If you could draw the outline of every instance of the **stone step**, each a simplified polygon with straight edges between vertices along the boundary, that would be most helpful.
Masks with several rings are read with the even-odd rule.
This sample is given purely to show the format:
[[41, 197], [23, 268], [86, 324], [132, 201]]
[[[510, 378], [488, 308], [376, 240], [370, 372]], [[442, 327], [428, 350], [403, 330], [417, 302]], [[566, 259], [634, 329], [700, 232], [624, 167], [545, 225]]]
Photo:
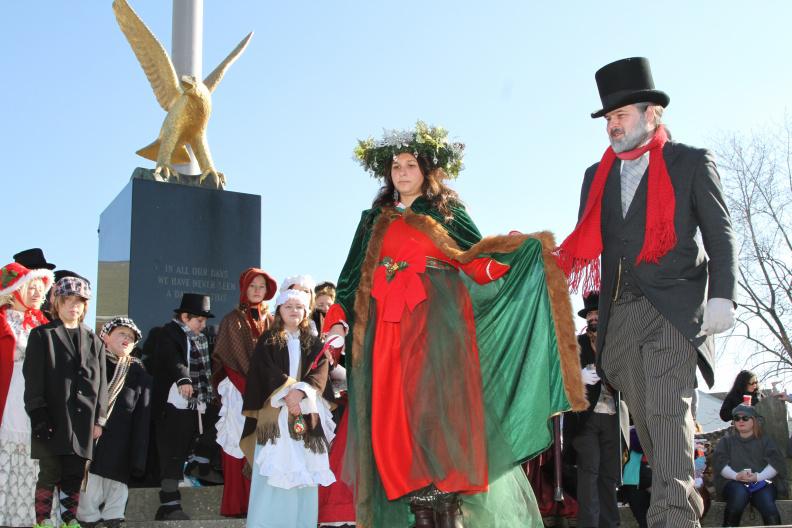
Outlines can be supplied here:
[[[198, 488], [190, 487], [180, 488], [184, 510], [193, 518], [189, 521], [153, 521], [159, 502], [159, 488], [138, 488], [130, 489], [126, 512], [127, 526], [131, 528], [153, 527], [158, 528], [233, 528], [245, 526], [245, 519], [232, 519], [221, 516], [219, 510], [223, 486], [211, 486]], [[717, 527], [722, 525], [724, 507], [724, 502], [713, 502], [709, 511], [702, 521], [702, 527]], [[780, 500], [776, 502], [780, 511], [785, 526], [792, 526], [792, 500]], [[761, 526], [761, 515], [749, 506], [745, 511], [742, 520], [742, 526]], [[637, 528], [637, 524], [628, 507], [624, 507], [620, 509], [621, 524], [622, 528]], [[564, 527], [577, 525], [574, 521], [557, 523], [551, 518], [545, 518], [546, 526]]]
[[[223, 486], [208, 486], [206, 487], [183, 487], [179, 488], [182, 498], [182, 503], [184, 511], [189, 514], [194, 521], [223, 520], [232, 521], [220, 515], [219, 511], [222, 494]], [[152, 522], [160, 503], [159, 498], [159, 488], [134, 488], [129, 490], [129, 496], [126, 509], [126, 517], [128, 521]], [[155, 526], [167, 526], [158, 522]], [[210, 526], [225, 526], [219, 524]], [[197, 525], [184, 525], [188, 526], [199, 526]]]
[[247, 525], [245, 519], [212, 519], [181, 521], [128, 521], [124, 524], [126, 528], [243, 528]]
[[[711, 506], [706, 516], [702, 519], [701, 523], [702, 527], [722, 527], [725, 502], [712, 502]], [[762, 518], [758, 511], [748, 506], [744, 512], [740, 526], [762, 527]], [[792, 500], [780, 500], [776, 502], [780, 512], [783, 525], [788, 527], [792, 526]], [[638, 528], [638, 525], [628, 507], [620, 507], [621, 528]], [[559, 521], [552, 518], [545, 518], [545, 526], [560, 528], [571, 528], [577, 526], [574, 519], [569, 520], [563, 519]]]

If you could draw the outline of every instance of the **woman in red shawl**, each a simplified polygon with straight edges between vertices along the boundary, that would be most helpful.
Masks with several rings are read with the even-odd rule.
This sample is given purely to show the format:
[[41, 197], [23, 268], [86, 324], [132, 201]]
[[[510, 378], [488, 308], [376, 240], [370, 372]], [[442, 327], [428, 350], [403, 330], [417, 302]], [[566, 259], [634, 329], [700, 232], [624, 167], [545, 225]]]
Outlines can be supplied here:
[[53, 273], [47, 269], [30, 270], [17, 263], [11, 263], [0, 269], [0, 502], [0, 526], [31, 526], [35, 522], [34, 505], [35, 484], [38, 476], [38, 460], [31, 459], [31, 429], [30, 420], [24, 408], [24, 380], [22, 369], [28, 337], [33, 328], [49, 322], [39, 309], [53, 281]]
[[220, 512], [226, 516], [246, 516], [250, 486], [250, 479], [243, 475], [245, 460], [239, 446], [244, 420], [242, 416], [242, 396], [245, 392], [247, 375], [251, 356], [261, 334], [270, 328], [273, 320], [265, 301], [272, 299], [276, 290], [276, 281], [262, 269], [250, 268], [240, 275], [240, 299], [239, 306], [226, 315], [221, 322], [213, 356], [213, 382], [222, 400], [220, 419], [217, 424], [217, 440], [223, 449], [224, 488]]

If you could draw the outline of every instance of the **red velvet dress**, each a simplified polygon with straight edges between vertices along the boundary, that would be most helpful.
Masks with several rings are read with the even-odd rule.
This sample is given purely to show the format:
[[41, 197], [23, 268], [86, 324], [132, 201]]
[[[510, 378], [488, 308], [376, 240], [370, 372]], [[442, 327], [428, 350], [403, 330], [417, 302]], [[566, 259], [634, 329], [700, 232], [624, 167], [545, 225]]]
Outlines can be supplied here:
[[[467, 291], [459, 277], [460, 263], [448, 259], [425, 234], [410, 226], [401, 217], [390, 225], [384, 235], [371, 293], [377, 306], [373, 347], [371, 421], [372, 446], [379, 475], [388, 498], [393, 500], [431, 485], [445, 492], [476, 493], [486, 490], [488, 485], [486, 445], [481, 379], [472, 305]], [[331, 457], [331, 466], [339, 475], [338, 452], [344, 447], [337, 437]], [[328, 314], [325, 329], [344, 317], [336, 304]], [[339, 429], [339, 437], [345, 437], [346, 419]], [[454, 378], [444, 377], [445, 372], [454, 372]], [[462, 411], [448, 413], [451, 408]]]
[[[476, 493], [487, 489], [487, 460], [481, 380], [472, 306], [468, 293], [458, 278], [458, 263], [450, 262], [426, 235], [399, 219], [393, 222], [384, 235], [379, 262], [389, 257], [397, 263], [406, 262], [406, 266], [389, 277], [387, 267], [380, 265], [375, 273], [372, 295], [378, 304], [372, 370], [372, 440], [374, 455], [386, 494], [390, 501], [432, 484], [444, 492]], [[458, 339], [452, 358], [430, 357], [439, 333], [451, 340]], [[443, 372], [435, 362], [445, 360], [457, 363], [453, 379], [438, 378], [427, 384], [424, 376], [428, 371]], [[454, 312], [445, 317], [429, 310], [439, 308], [435, 295], [454, 298]], [[447, 282], [448, 290], [440, 292], [430, 280], [428, 268], [434, 273], [458, 280]], [[428, 321], [439, 315], [446, 328], [429, 328]], [[454, 405], [465, 410], [458, 413], [444, 413]], [[446, 384], [457, 384], [456, 390], [448, 391]], [[444, 402], [451, 394], [456, 401]]]

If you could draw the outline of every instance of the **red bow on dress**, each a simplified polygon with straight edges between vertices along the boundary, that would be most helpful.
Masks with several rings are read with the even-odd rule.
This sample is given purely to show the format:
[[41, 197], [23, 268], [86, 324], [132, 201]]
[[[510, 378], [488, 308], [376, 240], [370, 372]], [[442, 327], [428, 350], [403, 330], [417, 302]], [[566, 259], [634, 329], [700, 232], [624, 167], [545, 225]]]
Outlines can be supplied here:
[[426, 266], [426, 257], [415, 245], [404, 245], [396, 256], [385, 256], [378, 266], [374, 274], [372, 293], [372, 297], [378, 301], [378, 308], [383, 310], [384, 321], [391, 322], [400, 322], [405, 306], [411, 311], [420, 303], [427, 298], [426, 292], [419, 275], [425, 272]]

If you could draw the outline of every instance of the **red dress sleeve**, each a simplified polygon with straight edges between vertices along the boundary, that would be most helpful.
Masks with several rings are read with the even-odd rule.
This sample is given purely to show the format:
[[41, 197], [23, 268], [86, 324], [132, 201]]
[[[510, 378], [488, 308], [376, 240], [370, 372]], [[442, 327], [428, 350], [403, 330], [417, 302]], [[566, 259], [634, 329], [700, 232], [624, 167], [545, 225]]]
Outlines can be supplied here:
[[499, 262], [491, 258], [482, 257], [477, 258], [466, 264], [462, 264], [460, 268], [477, 283], [483, 285], [498, 279], [507, 273], [511, 266]]
[[346, 315], [344, 309], [340, 304], [337, 303], [332, 305], [325, 316], [322, 333], [326, 333], [336, 324], [342, 324], [348, 330], [348, 325], [346, 321]]

